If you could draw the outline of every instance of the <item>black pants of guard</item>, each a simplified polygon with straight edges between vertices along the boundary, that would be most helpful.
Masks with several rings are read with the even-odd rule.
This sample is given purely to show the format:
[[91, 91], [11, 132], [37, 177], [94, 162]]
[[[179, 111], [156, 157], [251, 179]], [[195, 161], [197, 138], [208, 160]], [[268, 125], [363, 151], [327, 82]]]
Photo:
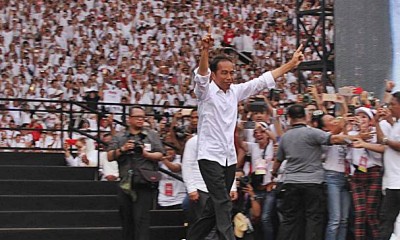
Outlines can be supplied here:
[[237, 164], [225, 167], [216, 162], [207, 160], [200, 160], [198, 161], [201, 173], [209, 192], [209, 196], [201, 216], [193, 225], [190, 229], [187, 238], [189, 240], [204, 240], [215, 225], [216, 227], [218, 236], [220, 240], [235, 240], [233, 232], [231, 211], [232, 209], [232, 204], [229, 193], [235, 177], [236, 165]]
[[150, 220], [150, 215], [149, 210], [151, 210], [153, 206], [153, 202], [155, 194], [155, 190], [149, 187], [150, 188], [146, 188], [136, 189], [137, 193], [137, 200], [134, 202], [132, 202], [131, 197], [123, 192], [119, 187], [118, 189], [118, 193], [119, 211], [121, 219], [123, 231], [123, 240], [149, 240], [150, 238], [149, 230]]
[[282, 198], [282, 202], [279, 210], [281, 213], [283, 218], [279, 227], [278, 240], [319, 240], [324, 239], [326, 204], [326, 197], [324, 185], [320, 184], [312, 184], [305, 183], [293, 184], [289, 183], [284, 185], [278, 194], [278, 198]]
[[380, 239], [385, 240], [389, 240], [394, 230], [394, 225], [395, 223], [400, 210], [400, 189], [386, 189], [385, 191], [386, 193], [383, 199], [382, 205], [380, 213], [380, 221], [381, 219], [380, 229], [382, 238]]

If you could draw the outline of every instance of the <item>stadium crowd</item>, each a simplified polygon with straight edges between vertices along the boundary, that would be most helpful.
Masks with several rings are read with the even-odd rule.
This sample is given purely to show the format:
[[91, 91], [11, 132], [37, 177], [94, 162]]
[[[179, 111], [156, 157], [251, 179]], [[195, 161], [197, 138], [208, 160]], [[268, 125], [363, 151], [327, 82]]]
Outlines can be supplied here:
[[[94, 166], [95, 146], [79, 134], [69, 135], [61, 132], [71, 125], [96, 137], [98, 129], [102, 132], [99, 136], [104, 142], [110, 142], [113, 135], [125, 128], [115, 122], [123, 120], [128, 110], [118, 104], [141, 104], [159, 106], [146, 108], [145, 126], [157, 131], [164, 143], [167, 151], [160, 167], [180, 173], [180, 156], [184, 154], [185, 142], [197, 133], [197, 113], [180, 107], [197, 107], [197, 100], [194, 92], [193, 71], [200, 56], [200, 41], [207, 31], [207, 25], [211, 26], [215, 44], [212, 54], [216, 55], [231, 47], [250, 59], [248, 63], [230, 51], [230, 56], [236, 64], [235, 83], [246, 82], [289, 61], [296, 48], [296, 20], [294, 0], [265, 1], [248, 0], [232, 1], [145, 1], [131, 0], [120, 1], [86, 0], [44, 1], [2, 0], [0, 4], [0, 98], [0, 128], [10, 128], [0, 130], [0, 147], [11, 147], [23, 152], [26, 147], [64, 149], [67, 163], [72, 166]], [[236, 201], [236, 211], [246, 215], [235, 217], [235, 229], [238, 238], [249, 237], [264, 239], [275, 239], [280, 217], [276, 207], [280, 202], [270, 192], [278, 193], [279, 186], [284, 180], [284, 172], [280, 172], [274, 181], [270, 181], [272, 166], [280, 138], [289, 126], [286, 116], [287, 107], [295, 103], [305, 105], [308, 124], [333, 133], [362, 133], [363, 140], [357, 139], [354, 146], [367, 149], [364, 141], [376, 140], [374, 120], [386, 117], [377, 110], [381, 104], [378, 98], [358, 87], [344, 87], [336, 94], [331, 80], [324, 90], [319, 72], [302, 71], [305, 83], [298, 81], [297, 73], [288, 73], [276, 80], [276, 90], [264, 91], [240, 104], [235, 142], [238, 156], [237, 191], [242, 191]], [[347, 219], [351, 217], [356, 221], [343, 233], [363, 240], [368, 228], [373, 240], [377, 233], [377, 222], [370, 219], [378, 216], [377, 199], [371, 199], [367, 217], [362, 201], [356, 201], [351, 209], [355, 216], [346, 216], [329, 223], [331, 233], [352, 222]], [[350, 163], [350, 170], [339, 169], [345, 176], [357, 176], [366, 172], [372, 173], [382, 166], [382, 156], [376, 153], [366, 156], [349, 146], [336, 150], [326, 150], [325, 162], [340, 155]], [[174, 181], [174, 189], [180, 190], [179, 195], [168, 193], [164, 184], [175, 180], [163, 175], [161, 192], [165, 193], [158, 204], [160, 208], [176, 207], [185, 197], [185, 188]], [[83, 109], [78, 105], [73, 105], [74, 114], [72, 119], [51, 110], [69, 111], [69, 105], [52, 102], [38, 102], [25, 100], [71, 100], [85, 103], [88, 107], [106, 112], [107, 116], [98, 119], [96, 114], [78, 113]], [[315, 29], [316, 48], [305, 47], [304, 52], [305, 61], [319, 60], [317, 49], [321, 51], [321, 29]], [[118, 166], [106, 164], [103, 168], [105, 180], [118, 180]], [[349, 199], [367, 198], [357, 189], [357, 184], [354, 180], [350, 185], [353, 197], [346, 188]], [[332, 48], [334, 23], [327, 21], [327, 49]], [[319, 8], [319, 1], [306, 0], [301, 7], [303, 10]], [[373, 160], [373, 165], [364, 166], [354, 158], [360, 154]], [[305, 17], [306, 30], [310, 30], [317, 21], [316, 16]], [[380, 196], [379, 183], [374, 183], [371, 192]], [[68, 152], [72, 144], [78, 149], [76, 155]], [[388, 81], [385, 89], [392, 92], [394, 85]], [[102, 151], [102, 165], [107, 155]], [[66, 138], [78, 141], [65, 143]], [[388, 93], [382, 103], [388, 102]], [[376, 172], [378, 181], [383, 177]], [[259, 162], [258, 156], [265, 162]]]
[[[189, 1], [185, 3], [173, 1], [90, 1], [1, 1], [0, 6], [0, 73], [0, 97], [48, 100], [70, 100], [91, 102], [90, 106], [96, 108], [96, 102], [168, 105], [196, 105], [191, 73], [199, 56], [199, 41], [208, 23], [213, 26], [213, 35], [216, 40], [215, 53], [221, 52], [222, 47], [233, 47], [253, 60], [247, 64], [239, 64], [237, 71], [237, 81], [242, 82], [251, 79], [263, 72], [278, 66], [294, 53], [296, 41], [295, 26], [295, 0], [273, 1], [239, 1], [235, 3], [220, 1]], [[38, 121], [44, 129], [58, 128], [61, 121], [61, 115], [38, 112], [30, 114], [34, 111], [68, 108], [60, 104], [35, 102], [2, 101], [1, 106], [12, 111], [2, 113], [1, 127], [23, 126]], [[297, 84], [295, 74], [290, 74], [280, 80], [280, 88], [285, 90], [288, 99], [295, 99], [290, 89]], [[311, 48], [305, 48], [305, 60], [315, 60], [319, 55]], [[310, 83], [319, 79], [318, 73], [303, 72]], [[303, 9], [318, 8], [318, 1], [305, 1]], [[10, 145], [16, 136], [8, 132], [2, 144]], [[173, 114], [176, 109], [158, 108], [158, 112]], [[89, 116], [82, 117], [90, 123], [90, 128], [95, 129], [93, 118]], [[311, 26], [316, 22], [316, 18], [310, 16], [305, 22]], [[333, 38], [333, 24], [329, 24], [327, 34]], [[113, 113], [121, 110], [116, 107], [111, 106], [106, 109]], [[42, 146], [60, 146], [51, 140]], [[321, 34], [320, 29], [316, 29], [316, 37]], [[23, 109], [27, 111], [18, 112], [11, 109]], [[74, 106], [74, 110], [80, 111], [80, 106]], [[49, 137], [57, 138], [58, 133], [53, 136], [49, 133]], [[32, 141], [25, 141], [28, 145]], [[328, 40], [327, 47], [331, 46]], [[38, 140], [36, 135], [34, 141]]]

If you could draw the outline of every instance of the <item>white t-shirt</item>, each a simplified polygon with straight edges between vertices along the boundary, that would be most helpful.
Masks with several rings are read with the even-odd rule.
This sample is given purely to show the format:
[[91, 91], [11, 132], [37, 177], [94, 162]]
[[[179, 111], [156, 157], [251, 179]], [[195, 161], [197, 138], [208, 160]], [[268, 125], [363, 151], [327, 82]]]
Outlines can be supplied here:
[[274, 151], [273, 146], [273, 141], [270, 141], [266, 148], [260, 148], [259, 144], [257, 143], [247, 142], [248, 150], [249, 153], [251, 157], [252, 172], [256, 172], [261, 171], [265, 172], [263, 180], [263, 185], [265, 185], [271, 182], [271, 175], [270, 170], [272, 170], [273, 164]]
[[345, 163], [347, 152], [347, 146], [343, 145], [332, 145], [330, 146], [323, 146], [323, 150], [325, 155], [325, 161], [323, 165], [325, 170], [327, 170], [339, 172], [344, 173], [345, 171]]
[[[184, 197], [185, 199], [186, 193], [184, 183], [170, 176], [163, 173], [162, 172], [162, 177], [159, 183], [159, 187], [158, 202], [160, 206], [171, 206], [175, 205], [182, 204]], [[176, 155], [175, 159], [171, 162], [177, 164], [181, 164], [180, 155]], [[160, 168], [170, 171], [163, 163], [160, 163]], [[176, 173], [174, 174], [181, 175], [180, 173]]]
[[[346, 159], [348, 159], [351, 163], [351, 173], [354, 173], [355, 170], [354, 165], [364, 167], [368, 169], [369, 168], [376, 166], [382, 166], [382, 154], [368, 150], [364, 148], [349, 148], [349, 150]], [[368, 141], [371, 143], [376, 143], [377, 139], [376, 135], [372, 135], [374, 136]], [[356, 131], [351, 131], [350, 130], [349, 135], [356, 135], [359, 133]]]
[[107, 103], [121, 103], [121, 99], [123, 95], [122, 91], [118, 89], [115, 89], [111, 90], [104, 90], [104, 99], [103, 101]]

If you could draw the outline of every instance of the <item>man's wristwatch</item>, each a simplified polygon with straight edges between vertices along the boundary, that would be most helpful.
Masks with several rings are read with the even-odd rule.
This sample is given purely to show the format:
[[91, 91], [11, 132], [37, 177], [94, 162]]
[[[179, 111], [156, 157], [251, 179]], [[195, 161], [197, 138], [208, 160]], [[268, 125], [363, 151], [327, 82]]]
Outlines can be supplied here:
[[387, 143], [389, 139], [386, 137], [385, 136], [382, 140], [382, 144], [385, 145], [387, 145]]

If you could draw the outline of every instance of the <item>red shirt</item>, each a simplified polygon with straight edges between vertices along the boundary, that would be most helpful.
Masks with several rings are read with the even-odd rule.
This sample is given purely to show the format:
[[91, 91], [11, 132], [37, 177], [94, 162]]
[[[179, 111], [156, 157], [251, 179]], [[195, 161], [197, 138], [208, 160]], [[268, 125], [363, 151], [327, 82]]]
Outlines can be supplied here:
[[31, 123], [29, 126], [29, 128], [40, 129], [38, 130], [32, 130], [31, 135], [32, 133], [32, 137], [34, 141], [38, 141], [40, 139], [41, 131], [44, 128], [39, 124], [35, 126], [34, 127]]
[[225, 44], [230, 45], [231, 45], [232, 42], [234, 37], [235, 37], [235, 34], [233, 30], [231, 29], [227, 29], [224, 35], [224, 39], [223, 40]]

